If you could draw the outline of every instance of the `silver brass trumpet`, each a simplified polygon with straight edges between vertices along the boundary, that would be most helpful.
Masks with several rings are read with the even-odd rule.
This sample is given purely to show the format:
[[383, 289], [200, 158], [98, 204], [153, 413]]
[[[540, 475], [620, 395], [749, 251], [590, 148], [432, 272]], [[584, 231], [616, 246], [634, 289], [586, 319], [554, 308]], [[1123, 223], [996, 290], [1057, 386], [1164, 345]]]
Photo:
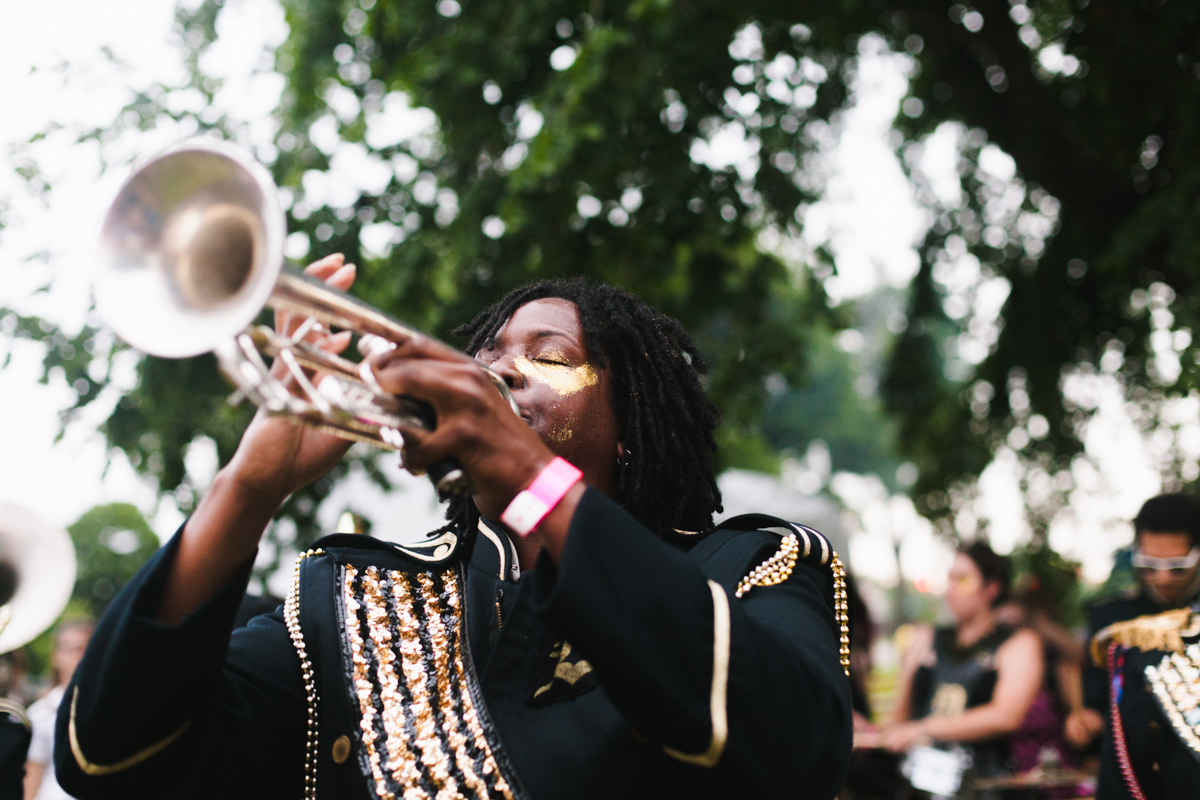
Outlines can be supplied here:
[[[94, 291], [97, 308], [114, 331], [131, 346], [151, 355], [176, 359], [214, 351], [224, 375], [238, 388], [230, 402], [247, 397], [270, 413], [290, 416], [344, 438], [398, 451], [403, 445], [402, 428], [435, 429], [433, 408], [423, 401], [383, 392], [365, 362], [357, 363], [313, 347], [303, 339], [319, 325], [359, 333], [358, 350], [366, 356], [424, 335], [375, 309], [304, 275], [284, 262], [286, 219], [274, 184], [266, 170], [237, 147], [211, 140], [189, 140], [150, 160], [128, 179], [111, 205], [101, 231]], [[469, 491], [469, 481], [462, 468], [448, 458], [427, 470], [442, 496]], [[307, 318], [290, 337], [252, 323], [265, 306]], [[295, 388], [272, 376], [263, 356], [281, 359]], [[502, 378], [481, 366], [515, 411], [517, 406]], [[304, 370], [316, 370], [324, 377], [311, 381]]]

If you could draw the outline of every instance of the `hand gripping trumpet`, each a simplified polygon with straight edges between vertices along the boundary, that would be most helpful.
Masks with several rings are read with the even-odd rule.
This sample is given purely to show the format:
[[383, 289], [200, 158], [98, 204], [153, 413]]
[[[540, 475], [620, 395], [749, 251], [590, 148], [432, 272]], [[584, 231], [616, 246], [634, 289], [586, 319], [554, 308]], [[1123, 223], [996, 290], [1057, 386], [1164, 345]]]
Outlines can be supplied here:
[[[396, 451], [403, 446], [402, 428], [434, 429], [437, 423], [432, 406], [422, 400], [383, 392], [365, 361], [357, 363], [314, 347], [303, 340], [318, 324], [359, 333], [358, 350], [368, 356], [422, 334], [375, 309], [306, 276], [284, 263], [285, 217], [276, 188], [265, 169], [236, 147], [212, 140], [189, 140], [152, 159], [127, 179], [110, 208], [101, 231], [94, 292], [97, 308], [114, 331], [131, 346], [156, 357], [179, 358], [214, 352], [224, 374], [237, 388], [231, 403], [247, 397], [270, 413], [290, 416], [344, 438]], [[429, 476], [442, 497], [469, 491], [470, 479], [455, 461], [446, 459], [428, 467]], [[307, 318], [290, 337], [253, 322], [265, 306]], [[272, 376], [263, 356], [281, 359], [296, 390]], [[518, 408], [502, 378], [480, 365], [515, 412]], [[306, 369], [324, 374], [320, 381], [311, 381]]]

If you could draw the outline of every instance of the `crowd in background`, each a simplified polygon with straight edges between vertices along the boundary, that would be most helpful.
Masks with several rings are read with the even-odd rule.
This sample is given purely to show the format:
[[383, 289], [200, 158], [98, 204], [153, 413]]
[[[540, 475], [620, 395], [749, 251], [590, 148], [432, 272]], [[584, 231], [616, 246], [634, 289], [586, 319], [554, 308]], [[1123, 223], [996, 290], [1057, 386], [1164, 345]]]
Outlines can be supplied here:
[[[931, 745], [950, 753], [967, 754], [963, 769], [977, 784], [1023, 790], [1029, 797], [1125, 797], [1127, 779], [1111, 742], [1112, 676], [1089, 655], [1089, 642], [1118, 624], [1195, 604], [1200, 590], [1200, 502], [1187, 494], [1166, 494], [1147, 500], [1134, 521], [1135, 542], [1117, 555], [1112, 576], [1085, 605], [1086, 626], [1072, 626], [1062, 595], [1031, 574], [1014, 581], [1012, 561], [980, 541], [961, 545], [950, 569], [944, 603], [950, 621], [943, 626], [901, 624], [895, 638], [901, 656], [891, 712], [872, 716], [867, 689], [874, 624], [861, 598], [853, 599], [856, 757], [844, 795], [849, 798], [905, 797], [914, 791], [903, 762], [917, 749]], [[1171, 735], [1153, 722], [1143, 728], [1156, 738]], [[1159, 762], [1153, 759], [1149, 769], [1159, 772]], [[1127, 736], [1144, 736], [1141, 727]], [[1007, 775], [1007, 782], [987, 779]]]

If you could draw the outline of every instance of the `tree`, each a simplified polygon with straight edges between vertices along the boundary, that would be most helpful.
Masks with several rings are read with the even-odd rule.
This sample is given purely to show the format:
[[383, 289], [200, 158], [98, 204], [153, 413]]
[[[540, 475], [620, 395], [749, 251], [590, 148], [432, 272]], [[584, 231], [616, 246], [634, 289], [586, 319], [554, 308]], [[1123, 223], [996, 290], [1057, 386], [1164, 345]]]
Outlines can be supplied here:
[[[949, 121], [961, 125], [962, 202], [948, 205], [923, 194], [936, 219], [920, 249], [922, 267], [911, 289], [908, 329], [898, 338], [883, 387], [887, 405], [900, 418], [902, 451], [922, 469], [916, 492], [923, 511], [936, 517], [953, 514], [956, 499], [1001, 445], [1018, 451], [1027, 466], [1026, 491], [1037, 533], [1058, 509], [1093, 401], [1072, 388], [1071, 376], [1107, 373], [1119, 379], [1140, 412], [1143, 430], [1155, 427], [1168, 396], [1187, 395], [1196, 382], [1196, 361], [1190, 343], [1197, 316], [1193, 293], [1200, 242], [1190, 221], [1197, 203], [1196, 110], [1200, 80], [1200, 10], [1186, 4], [1047, 2], [980, 2], [943, 8], [917, 3], [892, 3], [893, 41], [908, 47], [920, 65], [900, 128], [915, 142]], [[999, 280], [1009, 293], [995, 323], [958, 309], [945, 277], [965, 255], [981, 264], [980, 281]], [[977, 327], [984, 328], [989, 348], [964, 365], [959, 345]], [[1169, 487], [1196, 478], [1196, 468], [1176, 458], [1163, 475]], [[1016, 174], [998, 180], [995, 169], [997, 148], [1012, 157]]]
[[[276, 137], [257, 149], [286, 191], [296, 252], [342, 250], [361, 265], [359, 297], [441, 336], [502, 292], [530, 278], [579, 273], [624, 285], [688, 324], [714, 365], [709, 388], [725, 414], [724, 445], [761, 442], [760, 418], [771, 374], [799, 387], [814, 323], [841, 325], [845, 315], [829, 310], [820, 282], [835, 266], [822, 250], [788, 258], [806, 205], [820, 195], [817, 144], [833, 135], [864, 42], [911, 54], [912, 88], [899, 121], [901, 150], [932, 221], [909, 298], [906, 329], [896, 338], [880, 392], [895, 418], [900, 452], [921, 469], [914, 491], [922, 510], [950, 529], [949, 519], [997, 448], [1012, 447], [1023, 457], [1035, 521], [1047, 521], [1062, 503], [1060, 474], [1078, 452], [1089, 401], [1070, 392], [1066, 377], [1090, 371], [1119, 376], [1150, 427], [1168, 397], [1190, 391], [1197, 371], [1190, 350], [1196, 187], [1195, 131], [1200, 11], [1186, 4], [982, 0], [945, 6], [910, 0], [847, 0], [809, 3], [611, 2], [578, 7], [549, 0], [519, 3], [284, 0], [290, 31], [275, 64], [288, 79]], [[227, 461], [247, 411], [227, 409], [210, 359], [168, 363], [144, 358], [138, 387], [124, 397], [103, 428], [109, 442], [189, 505], [184, 450], [199, 432], [213, 436]], [[74, 339], [11, 316], [8, 327], [52, 345], [46, 364], [62, 366], [86, 406], [100, 391], [89, 362], [111, 356], [90, 328]], [[962, 196], [940, 197], [920, 174], [920, 144], [948, 123], [956, 130]], [[173, 86], [139, 95], [122, 123], [151, 127], [158, 119], [195, 116], [195, 127], [245, 139], [245, 126], [217, 114], [172, 111]], [[188, 89], [210, 100], [219, 84], [198, 68], [223, 3], [206, 0], [179, 23], [195, 69]], [[286, 510], [307, 537], [328, 481], [293, 498]], [[980, 310], [984, 296], [1006, 296], [998, 312]], [[951, 280], [965, 262], [979, 273], [972, 281]], [[741, 153], [723, 161], [718, 140]], [[761, 447], [733, 446], [726, 452], [760, 454]], [[1169, 477], [1193, 477], [1182, 463]]]
[[124, 502], [93, 507], [67, 529], [75, 546], [77, 567], [76, 583], [72, 596], [72, 606], [86, 608], [94, 619], [98, 619], [110, 601], [158, 548], [160, 542], [136, 507]]
[[[798, 167], [815, 140], [803, 131], [829, 117], [844, 101], [843, 51], [815, 44], [812, 29], [782, 19], [767, 27], [746, 26], [747, 14], [710, 5], [677, 13], [666, 6], [641, 3], [585, 14], [556, 3], [414, 6], [391, 1], [356, 5], [308, 0], [285, 3], [291, 33], [276, 62], [289, 80], [274, 146], [258, 148], [290, 198], [289, 227], [322, 253], [340, 249], [361, 266], [356, 294], [404, 320], [442, 335], [509, 289], [532, 278], [583, 275], [624, 285], [688, 324], [713, 365], [708, 387], [726, 415], [721, 438], [729, 443], [756, 439], [767, 374], [798, 382], [812, 323], [839, 323], [808, 268], [831, 270], [823, 254], [788, 264], [759, 238], [797, 233], [796, 208], [817, 195]], [[192, 496], [182, 458], [188, 445], [201, 432], [214, 437], [222, 463], [230, 457], [247, 412], [227, 408], [211, 357], [170, 363], [147, 357], [139, 365], [139, 385], [123, 397], [102, 428], [109, 442], [187, 507]], [[113, 357], [90, 327], [74, 338], [45, 330], [41, 320], [10, 317], [10, 328], [51, 345], [46, 367], [60, 367], [79, 389], [79, 408], [95, 400], [103, 386], [92, 361]], [[195, 64], [213, 34], [222, 3], [211, 0], [180, 19]], [[142, 126], [186, 115], [171, 111], [169, 86], [141, 94], [121, 119]], [[315, 505], [341, 473], [292, 498], [283, 512], [297, 521], [303, 541], [313, 535]], [[368, 165], [371, 178], [342, 195], [320, 187], [356, 163]], [[708, 143], [721, 136], [741, 144], [739, 160], [723, 163]], [[195, 127], [240, 135], [231, 120], [201, 113]], [[779, 91], [760, 95], [765, 53], [772, 57]], [[211, 99], [217, 84], [196, 70], [188, 89]]]

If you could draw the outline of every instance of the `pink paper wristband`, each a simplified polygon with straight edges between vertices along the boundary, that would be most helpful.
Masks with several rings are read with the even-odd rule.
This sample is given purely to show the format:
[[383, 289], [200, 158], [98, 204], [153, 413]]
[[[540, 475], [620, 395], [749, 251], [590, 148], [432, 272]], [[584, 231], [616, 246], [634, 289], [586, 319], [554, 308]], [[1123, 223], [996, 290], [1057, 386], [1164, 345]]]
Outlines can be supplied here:
[[501, 521], [518, 535], [525, 536], [533, 531], [582, 477], [581, 471], [562, 458], [556, 457], [543, 469], [528, 488], [517, 494], [501, 515]]

